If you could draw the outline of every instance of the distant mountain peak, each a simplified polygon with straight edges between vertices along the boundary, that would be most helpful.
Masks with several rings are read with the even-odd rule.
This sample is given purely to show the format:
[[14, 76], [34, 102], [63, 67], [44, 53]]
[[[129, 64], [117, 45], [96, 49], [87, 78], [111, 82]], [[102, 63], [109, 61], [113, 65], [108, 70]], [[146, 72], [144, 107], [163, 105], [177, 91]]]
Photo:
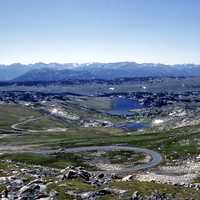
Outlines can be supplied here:
[[149, 63], [140, 64], [133, 62], [120, 62], [116, 63], [87, 63], [83, 64], [69, 63], [64, 64], [52, 63], [46, 64], [40, 63], [35, 64], [30, 67], [26, 68], [26, 71], [20, 75], [15, 77], [11, 80], [19, 82], [33, 81], [55, 81], [76, 80], [74, 79], [85, 80], [98, 79], [109, 80], [121, 78], [146, 77], [162, 77], [169, 76], [173, 77], [192, 76], [200, 76], [200, 65], [190, 65], [192, 64], [184, 65], [169, 65]]

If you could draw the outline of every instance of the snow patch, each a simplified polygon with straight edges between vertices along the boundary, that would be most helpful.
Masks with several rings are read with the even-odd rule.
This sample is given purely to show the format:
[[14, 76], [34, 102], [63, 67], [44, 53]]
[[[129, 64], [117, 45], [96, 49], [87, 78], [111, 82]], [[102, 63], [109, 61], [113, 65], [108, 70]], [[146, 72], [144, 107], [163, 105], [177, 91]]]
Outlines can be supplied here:
[[154, 120], [153, 120], [152, 124], [155, 125], [159, 125], [163, 123], [165, 121], [161, 119], [156, 119]]

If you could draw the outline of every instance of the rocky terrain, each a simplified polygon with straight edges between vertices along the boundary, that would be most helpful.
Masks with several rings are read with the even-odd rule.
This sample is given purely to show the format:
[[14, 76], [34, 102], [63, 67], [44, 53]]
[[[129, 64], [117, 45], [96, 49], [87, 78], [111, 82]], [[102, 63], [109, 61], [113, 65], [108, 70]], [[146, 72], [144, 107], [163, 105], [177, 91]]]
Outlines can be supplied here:
[[[108, 175], [103, 173], [92, 173], [83, 169], [80, 167], [68, 167], [61, 170], [39, 166], [29, 166], [19, 163], [14, 163], [7, 161], [2, 161], [2, 165], [8, 166], [1, 170], [1, 174], [0, 183], [2, 191], [0, 195], [2, 200], [10, 200], [17, 199], [21, 200], [30, 199], [51, 200], [62, 199], [61, 192], [60, 188], [63, 188], [62, 195], [66, 195], [65, 199], [88, 199], [93, 200], [98, 199], [105, 196], [110, 196], [117, 197], [120, 199], [145, 200], [168, 200], [177, 199], [171, 194], [162, 193], [154, 191], [151, 195], [145, 196], [136, 191], [130, 196], [128, 190], [114, 188], [110, 185], [112, 181], [123, 182], [130, 181], [136, 178], [132, 175], [123, 177], [112, 174]], [[89, 187], [91, 187], [91, 191], [77, 192], [77, 188], [74, 188], [74, 190], [70, 190], [70, 184], [68, 186], [68, 182], [74, 183], [72, 182], [77, 179], [81, 183], [83, 183]], [[199, 190], [200, 186], [190, 184], [192, 185], [189, 186], [195, 188], [195, 190]], [[139, 181], [143, 181], [142, 179]]]
[[[86, 199], [114, 200], [118, 199], [131, 200], [183, 200], [187, 199], [200, 200], [200, 178], [199, 143], [200, 117], [199, 102], [200, 92], [198, 88], [198, 82], [195, 78], [192, 85], [188, 78], [142, 78], [131, 80], [94, 81], [71, 83], [58, 83], [54, 84], [42, 83], [35, 84], [31, 83], [13, 85], [13, 83], [0, 85], [0, 160], [0, 191], [1, 199], [8, 200], [18, 199], [23, 200], [41, 199], [45, 200]], [[163, 86], [163, 92], [157, 87], [158, 83]], [[97, 91], [97, 87], [99, 93], [93, 92], [93, 88]]]

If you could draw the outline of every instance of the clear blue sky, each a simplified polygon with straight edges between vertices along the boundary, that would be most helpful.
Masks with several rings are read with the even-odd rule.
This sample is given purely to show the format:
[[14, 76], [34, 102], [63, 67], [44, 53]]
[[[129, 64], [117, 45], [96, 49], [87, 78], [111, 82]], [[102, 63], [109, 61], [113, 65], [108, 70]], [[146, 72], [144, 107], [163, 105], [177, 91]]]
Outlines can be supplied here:
[[58, 62], [62, 63], [69, 62], [108, 62], [127, 61], [165, 63], [200, 63], [200, 0], [0, 0], [0, 62], [5, 64], [17, 62], [25, 63], [44, 62]]

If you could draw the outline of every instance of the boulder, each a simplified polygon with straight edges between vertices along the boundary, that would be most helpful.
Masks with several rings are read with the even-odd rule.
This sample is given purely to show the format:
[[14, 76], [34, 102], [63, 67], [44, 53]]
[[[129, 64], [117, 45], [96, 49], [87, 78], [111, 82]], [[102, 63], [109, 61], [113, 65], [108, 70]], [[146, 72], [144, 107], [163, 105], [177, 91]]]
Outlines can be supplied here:
[[74, 170], [70, 170], [66, 173], [68, 174], [65, 174], [67, 180], [68, 179], [73, 179], [78, 177], [78, 172]]
[[19, 200], [26, 199], [34, 199], [48, 197], [46, 189], [47, 189], [46, 186], [47, 185], [32, 183], [27, 185], [26, 185], [21, 188], [18, 192], [18, 193], [17, 197], [18, 195]]
[[129, 181], [133, 179], [133, 175], [128, 175], [124, 177], [123, 176], [122, 181]]
[[140, 192], [136, 191], [132, 194], [131, 200], [143, 200], [143, 199], [139, 193]]
[[88, 172], [84, 170], [80, 170], [79, 172], [78, 170], [78, 174], [79, 176], [87, 181], [89, 181], [89, 180], [91, 176], [92, 175]]

